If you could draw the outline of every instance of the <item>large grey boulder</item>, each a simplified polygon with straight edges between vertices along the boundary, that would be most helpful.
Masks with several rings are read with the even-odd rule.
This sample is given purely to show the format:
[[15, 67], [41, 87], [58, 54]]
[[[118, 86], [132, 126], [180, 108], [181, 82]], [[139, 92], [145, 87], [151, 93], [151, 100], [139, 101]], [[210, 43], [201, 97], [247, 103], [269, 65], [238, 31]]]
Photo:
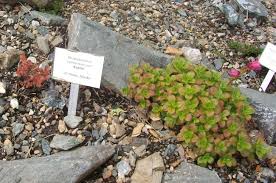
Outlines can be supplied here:
[[232, 6], [228, 4], [225, 4], [221, 7], [223, 7], [223, 13], [224, 13], [229, 25], [233, 26], [238, 25], [240, 16]]
[[258, 91], [252, 89], [244, 88], [240, 88], [241, 92], [246, 96], [247, 96], [250, 102], [253, 106], [255, 108], [255, 112], [253, 116], [254, 121], [257, 123], [258, 127], [262, 130], [265, 137], [268, 143], [271, 144], [276, 142], [276, 95], [274, 94], [270, 94], [262, 93]]
[[161, 53], [151, 50], [142, 46], [138, 44], [134, 41], [118, 33], [112, 31], [108, 28], [96, 22], [89, 20], [84, 16], [77, 13], [73, 13], [68, 28], [69, 39], [68, 48], [73, 50], [90, 53], [95, 55], [104, 56], [105, 58], [104, 66], [103, 71], [103, 84], [114, 89], [119, 90], [126, 86], [128, 78], [129, 72], [129, 67], [135, 64], [139, 64], [143, 62], [147, 62], [156, 67], [163, 67], [170, 62], [170, 57]]
[[240, 10], [243, 12], [247, 13], [252, 14], [258, 17], [267, 17], [268, 15], [268, 11], [264, 5], [259, 1], [261, 0], [234, 0], [234, 2], [238, 5]]
[[107, 161], [115, 152], [114, 147], [110, 146], [102, 146], [88, 146], [77, 149], [73, 151], [59, 153], [49, 156], [38, 158], [33, 158], [21, 160], [7, 161], [0, 161], [0, 183], [63, 183], [61, 182], [72, 183], [79, 182], [92, 172], [97, 168]]
[[173, 173], [165, 173], [163, 180], [163, 183], [219, 183], [223, 182], [221, 180], [215, 171], [212, 171], [206, 168], [201, 167], [190, 163], [184, 162], [182, 162], [174, 171]]

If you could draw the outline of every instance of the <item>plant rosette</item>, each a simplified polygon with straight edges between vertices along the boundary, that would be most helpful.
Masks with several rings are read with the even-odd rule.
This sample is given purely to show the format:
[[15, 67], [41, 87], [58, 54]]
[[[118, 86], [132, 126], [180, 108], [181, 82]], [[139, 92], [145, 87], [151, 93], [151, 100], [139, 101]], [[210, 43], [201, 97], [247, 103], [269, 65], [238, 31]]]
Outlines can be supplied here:
[[[223, 80], [220, 73], [215, 71], [209, 70], [205, 67], [200, 65], [193, 65], [184, 58], [178, 56], [165, 68], [154, 68], [148, 64], [144, 64], [131, 68], [128, 87], [123, 89], [123, 93], [138, 103], [140, 107], [148, 111], [149, 115], [162, 120], [168, 128], [174, 129], [177, 125], [181, 130], [178, 132], [177, 139], [187, 147], [191, 148], [194, 154], [197, 155], [197, 164], [204, 166], [215, 163], [219, 166], [235, 166], [237, 163], [236, 157], [243, 156], [250, 160], [257, 158], [264, 158], [269, 151], [261, 139], [256, 142], [252, 142], [248, 134], [246, 127], [248, 121], [250, 120], [254, 110], [250, 105], [245, 96], [241, 94], [238, 88], [233, 87], [229, 81]], [[251, 61], [245, 69], [246, 71], [250, 69], [259, 70], [258, 62]]]
[[25, 53], [21, 53], [20, 58], [19, 65], [16, 72], [17, 78], [18, 76], [21, 80], [20, 83], [23, 87], [28, 88], [36, 87], [38, 88], [42, 87], [46, 80], [47, 81], [50, 77], [50, 67], [40, 68], [34, 63], [30, 60], [27, 59]]

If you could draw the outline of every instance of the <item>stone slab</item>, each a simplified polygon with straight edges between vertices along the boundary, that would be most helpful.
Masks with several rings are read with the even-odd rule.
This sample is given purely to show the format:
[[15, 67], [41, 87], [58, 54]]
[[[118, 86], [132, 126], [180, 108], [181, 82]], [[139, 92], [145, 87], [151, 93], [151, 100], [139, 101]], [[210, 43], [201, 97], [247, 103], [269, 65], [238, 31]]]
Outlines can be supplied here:
[[252, 89], [246, 88], [240, 88], [241, 92], [246, 96], [247, 96], [250, 102], [253, 106], [255, 108], [255, 112], [253, 116], [254, 121], [256, 122], [258, 126], [262, 131], [266, 139], [267, 143], [271, 144], [276, 142], [276, 95], [274, 94], [270, 94], [262, 93], [258, 91]]
[[175, 170], [173, 173], [167, 173], [164, 175], [163, 182], [161, 183], [219, 183], [223, 182], [221, 180], [215, 171], [212, 171], [206, 168], [201, 167], [190, 163], [184, 162], [182, 162]]
[[151, 50], [140, 45], [136, 42], [118, 33], [114, 32], [108, 28], [99, 23], [89, 20], [84, 16], [77, 13], [73, 13], [68, 28], [69, 41], [68, 46], [69, 49], [93, 54], [105, 57], [103, 72], [102, 83], [106, 86], [114, 89], [119, 90], [126, 86], [128, 78], [129, 72], [129, 67], [135, 64], [139, 64], [145, 62], [149, 63], [156, 67], [163, 67], [170, 62], [171, 57], [161, 53]]
[[102, 146], [90, 146], [82, 147], [73, 151], [63, 152], [59, 153], [49, 156], [44, 157], [10, 161], [0, 161], [0, 183], [63, 183], [61, 182], [72, 183], [79, 182], [92, 172], [97, 168], [107, 161], [115, 152], [114, 147], [101, 145]]
[[259, 1], [261, 0], [234, 0], [240, 8], [241, 10], [255, 15], [259, 17], [267, 17], [268, 15], [268, 11], [264, 5]]

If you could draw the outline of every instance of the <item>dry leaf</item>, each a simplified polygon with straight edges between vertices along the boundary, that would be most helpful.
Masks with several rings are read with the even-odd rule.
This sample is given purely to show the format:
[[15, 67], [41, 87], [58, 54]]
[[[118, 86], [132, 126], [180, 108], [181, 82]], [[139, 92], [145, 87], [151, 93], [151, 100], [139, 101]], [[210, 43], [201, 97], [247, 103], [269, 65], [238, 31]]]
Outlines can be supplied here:
[[269, 163], [273, 166], [275, 166], [276, 164], [276, 158], [273, 158], [269, 160]]
[[96, 112], [97, 114], [98, 112], [98, 114], [102, 112], [102, 108], [95, 102], [93, 102], [93, 106]]
[[144, 123], [138, 123], [136, 127], [133, 129], [132, 133], [132, 137], [136, 137], [140, 135], [142, 130], [144, 126]]
[[186, 158], [191, 158], [189, 159], [195, 160], [197, 156], [191, 149], [187, 148], [185, 154], [186, 154]]
[[179, 159], [170, 164], [170, 166], [173, 166], [171, 167], [176, 168], [183, 160], [184, 159]]
[[181, 50], [181, 49], [176, 48], [172, 47], [168, 46], [170, 47], [167, 47], [165, 53], [171, 55], [175, 55], [179, 56], [183, 54]]
[[58, 127], [59, 132], [61, 133], [65, 132], [67, 128], [64, 121], [63, 120], [59, 120]]
[[257, 165], [255, 169], [257, 171], [255, 172], [260, 172], [261, 170], [261, 166], [259, 165]]
[[179, 155], [182, 161], [183, 160], [185, 159], [185, 151], [182, 145], [180, 144], [177, 145], [178, 148], [177, 149]]
[[156, 138], [160, 139], [160, 135], [154, 130], [153, 129], [149, 129], [150, 134]]

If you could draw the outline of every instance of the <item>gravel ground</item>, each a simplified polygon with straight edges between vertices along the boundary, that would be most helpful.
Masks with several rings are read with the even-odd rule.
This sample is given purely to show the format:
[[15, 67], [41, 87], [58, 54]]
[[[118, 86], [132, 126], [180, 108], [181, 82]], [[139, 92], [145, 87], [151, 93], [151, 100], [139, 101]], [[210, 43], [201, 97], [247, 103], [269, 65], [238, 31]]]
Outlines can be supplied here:
[[[69, 84], [50, 80], [42, 89], [22, 89], [19, 80], [15, 76], [16, 66], [11, 69], [1, 72], [0, 81], [4, 83], [6, 92], [0, 95], [0, 113], [2, 117], [0, 121], [0, 160], [10, 160], [49, 155], [59, 151], [51, 148], [50, 143], [56, 134], [72, 136], [83, 140], [80, 145], [101, 144], [118, 144], [117, 155], [89, 177], [85, 182], [116, 182], [118, 171], [116, 164], [125, 159], [131, 161], [132, 157], [130, 153], [136, 147], [145, 146], [145, 153], [140, 155], [137, 160], [141, 159], [155, 152], [160, 152], [165, 163], [166, 171], [172, 171], [179, 163], [179, 157], [183, 157], [193, 163], [193, 154], [176, 142], [173, 133], [161, 124], [148, 124], [148, 118], [129, 101], [123, 97], [107, 89], [102, 88], [101, 90], [85, 87], [81, 88], [78, 110], [78, 115], [82, 117], [83, 121], [77, 128], [69, 128], [64, 121], [67, 110], [66, 99], [69, 93]], [[74, 0], [67, 2], [63, 15], [69, 19], [71, 12], [80, 12], [91, 18], [145, 45], [157, 50], [164, 51], [169, 46], [180, 47], [184, 45], [199, 48], [210, 63], [220, 57], [224, 62], [222, 70], [233, 67], [239, 68], [249, 60], [233, 52], [225, 45], [230, 40], [237, 40], [263, 46], [268, 41], [275, 43], [275, 37], [270, 30], [274, 27], [272, 18], [275, 14], [275, 7], [270, 0], [264, 1], [269, 9], [270, 16], [266, 23], [250, 28], [229, 27], [222, 13], [211, 5], [210, 1], [166, 1], [112, 0]], [[1, 33], [1, 49], [15, 48], [19, 50], [23, 50], [29, 55], [35, 57], [38, 65], [47, 63], [53, 56], [53, 40], [59, 36], [62, 40], [58, 46], [65, 47], [67, 40], [65, 26], [51, 26], [43, 25], [37, 20], [28, 20], [28, 18], [18, 16], [22, 9], [18, 6], [14, 8], [6, 6], [0, 7]], [[241, 165], [234, 169], [219, 169], [215, 167], [208, 167], [212, 169], [216, 169], [223, 182], [275, 182], [275, 178], [268, 177], [263, 171], [275, 172], [275, 163], [265, 162], [248, 162], [241, 159]], [[36, 36], [49, 33], [50, 54], [42, 53], [35, 42]], [[247, 80], [250, 87], [255, 88], [259, 86], [260, 80], [264, 77], [265, 69], [261, 73]], [[129, 182], [135, 166], [131, 166], [130, 172], [123, 181]], [[275, 92], [275, 80], [270, 86], [269, 91]], [[134, 132], [139, 134], [133, 136]]]
[[[264, 3], [268, 9], [269, 13], [268, 19], [260, 25], [255, 25], [253, 19], [245, 20], [245, 28], [237, 27], [232, 27], [228, 25], [224, 15], [218, 8], [213, 6], [211, 0], [140, 0], [128, 0], [124, 1], [116, 0], [103, 0], [99, 1], [95, 0], [73, 0], [66, 6], [64, 14], [69, 18], [72, 12], [80, 12], [95, 21], [100, 22], [104, 25], [109, 27], [115, 31], [125, 35], [135, 40], [144, 45], [164, 52], [168, 46], [180, 47], [185, 46], [190, 46], [200, 49], [207, 59], [206, 62], [213, 62], [217, 59], [221, 59], [223, 66], [217, 70], [224, 72], [231, 68], [239, 69], [247, 63], [250, 58], [245, 58], [236, 53], [226, 45], [230, 40], [234, 40], [245, 43], [252, 44], [259, 47], [264, 47], [267, 42], [276, 43], [276, 27], [275, 23], [276, 11], [276, 7], [273, 3], [273, 0], [266, 0]], [[251, 73], [246, 75], [239, 80], [234, 81], [237, 84], [242, 84], [243, 86], [258, 89], [267, 71], [265, 67], [261, 73]], [[276, 81], [274, 77], [268, 89], [269, 94], [276, 92]]]

